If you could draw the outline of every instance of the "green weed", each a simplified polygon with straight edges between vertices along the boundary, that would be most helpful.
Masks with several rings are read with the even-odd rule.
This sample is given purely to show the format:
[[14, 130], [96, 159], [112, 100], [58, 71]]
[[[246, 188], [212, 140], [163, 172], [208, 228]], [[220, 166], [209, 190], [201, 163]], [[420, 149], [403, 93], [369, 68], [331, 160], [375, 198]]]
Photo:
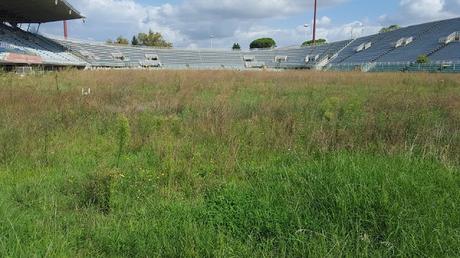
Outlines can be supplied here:
[[[460, 198], [460, 80], [457, 74], [399, 74], [321, 73], [302, 71], [268, 72], [193, 71], [69, 71], [57, 74], [49, 73], [18, 78], [11, 74], [0, 74], [0, 257], [7, 257], [299, 257], [380, 257], [385, 256], [420, 257], [456, 257], [460, 252], [460, 214], [458, 205]], [[82, 97], [80, 88], [91, 88], [91, 95]]]

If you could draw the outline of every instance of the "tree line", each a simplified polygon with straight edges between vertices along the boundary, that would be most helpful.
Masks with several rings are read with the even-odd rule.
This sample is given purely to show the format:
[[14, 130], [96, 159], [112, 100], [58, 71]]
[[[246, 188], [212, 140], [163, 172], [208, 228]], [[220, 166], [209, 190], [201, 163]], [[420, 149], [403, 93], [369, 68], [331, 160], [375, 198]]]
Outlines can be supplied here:
[[172, 43], [167, 41], [163, 38], [162, 34], [158, 32], [154, 32], [150, 29], [148, 33], [139, 33], [136, 35], [134, 35], [130, 41], [122, 36], [117, 37], [115, 40], [108, 39], [105, 43], [114, 44], [128, 45], [137, 46], [144, 46], [157, 47], [172, 48], [173, 44]]
[[[164, 39], [161, 33], [150, 30], [148, 33], [139, 33], [136, 35], [134, 35], [130, 41], [122, 36], [120, 36], [114, 40], [109, 39], [106, 43], [116, 44], [138, 46], [162, 47], [167, 48], [172, 48], [173, 44], [169, 42]], [[274, 48], [278, 45], [275, 40], [271, 38], [260, 38], [251, 42], [249, 46], [250, 49], [267, 49]], [[310, 46], [317, 45], [327, 44], [327, 40], [322, 38], [314, 41], [310, 40], [306, 41], [301, 44], [301, 47], [306, 47]], [[396, 30], [402, 28], [398, 25], [391, 25], [391, 26], [382, 28], [379, 33], [384, 33]], [[242, 49], [239, 43], [234, 43], [231, 50], [238, 51]]]
[[[137, 46], [144, 46], [157, 47], [172, 48], [173, 44], [169, 42], [164, 39], [161, 33], [150, 30], [148, 33], [139, 33], [132, 37], [131, 41], [126, 38], [122, 36], [117, 37], [115, 40], [109, 39], [105, 43], [112, 44], [128, 45]], [[250, 49], [267, 49], [274, 48], [278, 45], [275, 40], [271, 38], [260, 38], [255, 40], [250, 43]], [[302, 46], [309, 46], [315, 44], [325, 44], [327, 40], [323, 39], [319, 39], [315, 42], [307, 41], [302, 44]], [[231, 50], [237, 51], [242, 49], [239, 43], [234, 43]]]

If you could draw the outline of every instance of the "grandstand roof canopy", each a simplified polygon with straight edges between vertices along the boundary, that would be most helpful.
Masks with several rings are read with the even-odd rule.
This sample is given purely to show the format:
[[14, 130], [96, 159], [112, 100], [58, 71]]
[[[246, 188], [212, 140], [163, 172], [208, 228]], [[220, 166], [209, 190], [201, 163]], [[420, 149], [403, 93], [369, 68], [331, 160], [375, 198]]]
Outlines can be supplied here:
[[42, 23], [65, 20], [78, 19], [83, 18], [83, 16], [65, 0], [0, 0], [0, 22], [27, 23]]

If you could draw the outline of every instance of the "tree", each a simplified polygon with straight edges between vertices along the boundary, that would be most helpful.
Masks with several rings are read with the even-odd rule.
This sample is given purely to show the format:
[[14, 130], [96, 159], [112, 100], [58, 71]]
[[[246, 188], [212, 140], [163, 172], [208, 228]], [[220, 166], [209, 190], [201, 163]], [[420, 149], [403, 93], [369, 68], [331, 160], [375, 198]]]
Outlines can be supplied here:
[[160, 33], [156, 32], [152, 32], [152, 30], [149, 30], [148, 34], [144, 33], [139, 33], [137, 38], [138, 38], [139, 45], [157, 47], [163, 47], [170, 48], [172, 47], [172, 43], [166, 41]]
[[128, 45], [129, 43], [128, 39], [125, 38], [121, 36], [119, 36], [115, 41], [116, 44]]
[[423, 54], [424, 55], [419, 55], [417, 58], [416, 63], [421, 64], [426, 64], [430, 62], [429, 57], [427, 55]]
[[392, 26], [382, 28], [380, 31], [380, 33], [384, 33], [396, 30], [402, 28], [398, 25], [390, 25]]
[[241, 50], [241, 48], [239, 44], [240, 43], [234, 43], [232, 49], [232, 50], [236, 51]]
[[259, 38], [261, 39], [257, 39], [252, 42], [251, 41], [250, 48], [253, 49], [258, 49], [256, 48], [263, 49], [272, 48], [276, 47], [276, 42], [271, 38]]
[[133, 36], [131, 43], [131, 45], [135, 46], [140, 44], [139, 43], [139, 42], [136, 36]]
[[326, 39], [317, 39], [314, 43], [313, 40], [306, 41], [300, 46], [304, 47], [314, 45], [320, 45], [328, 43]]
[[113, 40], [111, 39], [107, 39], [105, 42], [108, 44], [113, 44]]

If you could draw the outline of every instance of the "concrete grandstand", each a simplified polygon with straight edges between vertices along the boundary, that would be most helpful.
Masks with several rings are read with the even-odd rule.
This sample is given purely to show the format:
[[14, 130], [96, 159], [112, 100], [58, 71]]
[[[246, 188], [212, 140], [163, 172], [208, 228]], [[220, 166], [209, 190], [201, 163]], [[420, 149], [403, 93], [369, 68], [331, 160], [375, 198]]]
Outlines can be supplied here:
[[83, 18], [77, 10], [76, 10], [64, 0], [57, 0], [53, 1], [39, 0], [34, 1], [24, 0], [5, 0], [0, 2], [0, 19], [2, 23], [0, 25], [0, 65], [7, 69], [18, 66], [39, 66], [48, 69], [71, 66], [78, 67], [85, 67], [88, 63], [73, 54], [67, 49], [61, 45], [43, 36], [23, 30], [17, 25], [35, 23], [39, 24], [49, 22], [64, 20], [79, 19]]
[[[366, 71], [427, 71], [460, 72], [460, 18], [439, 21], [406, 27], [389, 32], [315, 46], [242, 51], [203, 49], [194, 50], [182, 49], [162, 49], [158, 48], [118, 45], [78, 40], [60, 39], [56, 37], [47, 37], [20, 29], [17, 24], [40, 23], [83, 18], [77, 10], [63, 0], [48, 1], [44, 0], [29, 1], [25, 0], [5, 0], [0, 3], [0, 65], [4, 67], [25, 66], [39, 66], [48, 69], [70, 67], [93, 69], [102, 68], [209, 69], [309, 69], [347, 71], [353, 70]], [[417, 58], [422, 55], [427, 56], [431, 62], [424, 64], [416, 63]]]

